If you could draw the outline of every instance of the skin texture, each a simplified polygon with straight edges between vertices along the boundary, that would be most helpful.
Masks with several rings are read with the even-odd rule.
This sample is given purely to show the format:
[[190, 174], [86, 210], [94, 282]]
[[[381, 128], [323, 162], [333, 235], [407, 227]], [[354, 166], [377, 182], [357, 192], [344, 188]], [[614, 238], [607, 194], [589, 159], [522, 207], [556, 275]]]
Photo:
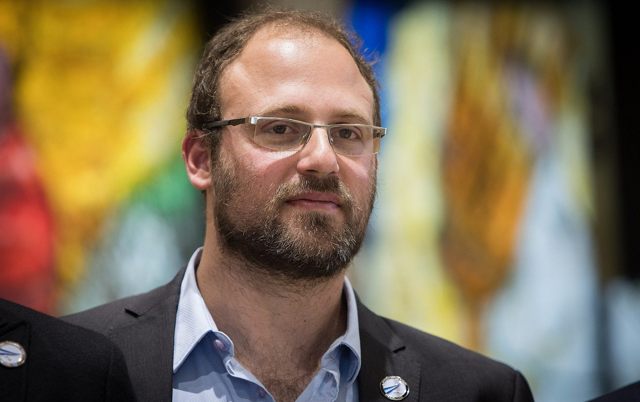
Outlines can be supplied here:
[[[218, 154], [215, 162], [195, 131], [188, 135], [183, 142], [183, 155], [191, 183], [206, 194], [207, 220], [204, 250], [197, 272], [198, 285], [208, 307], [220, 328], [234, 340], [238, 359], [262, 381], [278, 401], [294, 400], [302, 392], [317, 369], [320, 358], [334, 339], [344, 332], [346, 312], [342, 296], [344, 269], [362, 241], [374, 199], [376, 163], [375, 155], [348, 157], [334, 154], [324, 129], [315, 129], [305, 148], [295, 153], [275, 153], [253, 144], [245, 134], [249, 126], [237, 126], [224, 129]], [[372, 92], [348, 52], [336, 41], [316, 31], [291, 27], [266, 26], [256, 33], [238, 57], [224, 70], [220, 84], [223, 117], [227, 119], [255, 115], [282, 116], [319, 124], [344, 123], [373, 123], [374, 104]], [[259, 258], [250, 250], [234, 247], [225, 232], [226, 225], [232, 225], [241, 233], [278, 228], [287, 248], [296, 250], [298, 256], [316, 255], [315, 264], [305, 260]], [[347, 236], [344, 256], [331, 266], [320, 263], [332, 256]], [[299, 273], [301, 263], [307, 271]]]

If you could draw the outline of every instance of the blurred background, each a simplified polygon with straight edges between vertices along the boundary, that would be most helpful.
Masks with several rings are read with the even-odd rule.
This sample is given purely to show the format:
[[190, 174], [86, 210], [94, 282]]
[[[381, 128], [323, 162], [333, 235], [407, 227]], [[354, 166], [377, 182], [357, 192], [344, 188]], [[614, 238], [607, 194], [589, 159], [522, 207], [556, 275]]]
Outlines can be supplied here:
[[[640, 378], [640, 257], [635, 243], [639, 201], [633, 172], [638, 168], [637, 63], [632, 55], [630, 7], [599, 2], [466, 2], [334, 0], [330, 1], [275, 1], [270, 4], [326, 11], [343, 20], [363, 38], [363, 53], [373, 61], [381, 84], [383, 124], [389, 128], [380, 157], [378, 199], [366, 243], [349, 273], [359, 294], [375, 311], [454, 341], [515, 366], [526, 375], [538, 401], [581, 401]], [[55, 315], [70, 313], [159, 286], [175, 275], [201, 241], [204, 230], [202, 196], [188, 185], [179, 153], [193, 70], [205, 42], [221, 24], [256, 2], [250, 1], [105, 1], [34, 1], [0, 0], [0, 296]]]

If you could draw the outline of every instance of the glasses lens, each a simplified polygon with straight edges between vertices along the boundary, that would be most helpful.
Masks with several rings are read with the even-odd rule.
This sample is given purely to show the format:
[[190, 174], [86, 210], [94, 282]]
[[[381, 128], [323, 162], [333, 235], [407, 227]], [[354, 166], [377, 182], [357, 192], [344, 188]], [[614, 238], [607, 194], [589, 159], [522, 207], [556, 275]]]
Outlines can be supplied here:
[[374, 146], [374, 136], [373, 127], [362, 125], [336, 125], [331, 128], [330, 135], [334, 150], [339, 153], [345, 155], [357, 155], [368, 154], [377, 152]]
[[275, 150], [290, 150], [299, 147], [304, 141], [305, 137], [309, 131], [309, 126], [297, 122], [284, 119], [270, 118], [261, 118], [256, 121], [255, 125], [254, 142], [263, 147]]

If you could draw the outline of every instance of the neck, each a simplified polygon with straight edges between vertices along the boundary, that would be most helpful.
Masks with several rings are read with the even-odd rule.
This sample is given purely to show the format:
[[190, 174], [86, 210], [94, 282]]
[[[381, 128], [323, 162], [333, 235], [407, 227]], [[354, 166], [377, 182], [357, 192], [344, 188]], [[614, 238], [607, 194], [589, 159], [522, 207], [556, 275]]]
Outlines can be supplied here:
[[250, 267], [241, 259], [205, 246], [197, 272], [198, 285], [207, 306], [220, 330], [224, 332], [233, 340], [237, 359], [263, 381], [271, 375], [283, 380], [310, 376], [317, 368], [321, 357], [335, 339], [345, 332], [346, 324], [346, 305], [342, 297], [344, 273], [321, 281], [284, 281], [279, 278], [271, 278], [261, 270]]

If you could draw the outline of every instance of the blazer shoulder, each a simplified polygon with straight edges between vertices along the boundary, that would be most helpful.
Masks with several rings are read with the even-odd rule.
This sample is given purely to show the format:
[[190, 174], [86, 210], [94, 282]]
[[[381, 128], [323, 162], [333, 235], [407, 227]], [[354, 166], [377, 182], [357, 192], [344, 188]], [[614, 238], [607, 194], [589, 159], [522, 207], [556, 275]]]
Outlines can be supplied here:
[[388, 318], [382, 318], [396, 334], [405, 341], [407, 348], [411, 348], [416, 353], [423, 358], [427, 358], [440, 364], [453, 365], [461, 365], [498, 371], [499, 372], [510, 373], [515, 371], [512, 367], [474, 351], [437, 336]]
[[369, 310], [366, 306], [359, 304], [359, 318], [362, 336], [374, 342], [386, 345], [390, 350], [408, 349], [417, 360], [426, 360], [441, 365], [459, 365], [484, 366], [501, 371], [514, 371], [511, 367], [476, 352], [463, 347], [452, 342], [389, 318], [380, 316]]
[[0, 340], [5, 336], [10, 340], [21, 342], [26, 349], [25, 369], [28, 376], [27, 387], [30, 395], [39, 400], [114, 400], [130, 401], [134, 400], [133, 388], [130, 382], [124, 357], [116, 345], [105, 336], [85, 328], [80, 327], [23, 306], [8, 303], [0, 299], [0, 311], [12, 325], [2, 335], [0, 330]]
[[167, 307], [170, 309], [173, 306], [177, 307], [180, 286], [185, 269], [183, 268], [169, 283], [154, 289], [148, 292], [119, 299], [87, 310], [61, 317], [65, 321], [104, 334], [108, 334], [116, 327], [124, 326], [135, 321], [135, 319], [157, 308], [163, 309]]
[[605, 402], [628, 401], [636, 401], [640, 400], [640, 381], [633, 383], [617, 389], [589, 401], [590, 402]]
[[20, 323], [28, 325], [36, 340], [46, 337], [51, 340], [54, 344], [68, 346], [69, 351], [78, 350], [85, 345], [94, 345], [90, 348], [96, 353], [102, 353], [109, 354], [112, 344], [107, 338], [99, 333], [63, 320], [57, 318], [21, 305], [0, 300], [0, 312], [2, 312], [8, 322], [16, 324]]
[[137, 302], [140, 298], [144, 298], [146, 294], [142, 294], [124, 298], [76, 313], [61, 317], [61, 319], [71, 324], [87, 328], [100, 333], [107, 334], [114, 324], [126, 319], [126, 307]]
[[363, 353], [363, 368], [366, 362], [369, 367], [379, 366], [384, 367], [391, 365], [395, 361], [402, 361], [403, 367], [412, 364], [421, 372], [420, 395], [428, 400], [480, 400], [503, 401], [534, 401], [527, 381], [520, 372], [505, 364], [441, 338], [393, 320], [378, 316], [360, 304], [359, 313], [361, 328], [361, 346]]

